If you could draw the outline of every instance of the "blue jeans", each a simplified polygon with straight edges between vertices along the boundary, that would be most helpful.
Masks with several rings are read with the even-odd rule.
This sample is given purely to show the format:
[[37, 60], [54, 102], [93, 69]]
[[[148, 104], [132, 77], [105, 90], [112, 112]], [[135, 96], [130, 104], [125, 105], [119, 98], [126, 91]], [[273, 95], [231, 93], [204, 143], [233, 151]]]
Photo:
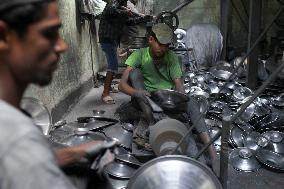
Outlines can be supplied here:
[[118, 68], [117, 51], [117, 45], [110, 43], [100, 43], [101, 47], [104, 52], [106, 56], [108, 66], [107, 67], [107, 71], [111, 72], [116, 73], [118, 72]]

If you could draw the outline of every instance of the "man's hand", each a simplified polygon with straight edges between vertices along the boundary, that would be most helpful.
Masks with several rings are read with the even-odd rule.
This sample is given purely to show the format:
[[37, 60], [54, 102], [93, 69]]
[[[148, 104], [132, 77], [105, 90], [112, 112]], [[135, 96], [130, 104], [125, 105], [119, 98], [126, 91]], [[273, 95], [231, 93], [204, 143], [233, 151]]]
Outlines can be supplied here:
[[150, 97], [151, 96], [149, 92], [145, 90], [136, 90], [132, 96], [136, 98], [142, 99], [144, 102], [145, 103], [146, 103], [147, 105], [148, 101], [146, 97]]
[[87, 148], [86, 149], [86, 156], [90, 158], [92, 158], [96, 156], [100, 153], [106, 150], [107, 149], [109, 149], [114, 147], [118, 144], [117, 143], [116, 141], [105, 141], [101, 142], [102, 143], [92, 145]]

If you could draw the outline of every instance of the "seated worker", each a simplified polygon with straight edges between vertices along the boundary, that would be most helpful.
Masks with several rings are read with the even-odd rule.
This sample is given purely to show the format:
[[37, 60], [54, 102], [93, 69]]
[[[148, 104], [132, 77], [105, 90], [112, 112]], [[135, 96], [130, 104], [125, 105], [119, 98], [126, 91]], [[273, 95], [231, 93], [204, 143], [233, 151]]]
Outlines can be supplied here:
[[52, 78], [52, 74], [58, 66], [58, 61], [61, 53], [65, 51], [67, 46], [60, 36], [59, 31], [61, 24], [58, 13], [56, 0], [0, 0], [0, 113], [0, 189], [74, 189], [73, 185], [58, 166], [75, 162], [88, 155], [95, 155], [101, 151], [115, 145], [110, 143], [95, 142], [81, 145], [76, 147], [64, 148], [58, 150], [54, 152], [50, 149], [48, 142], [40, 130], [33, 123], [32, 119], [22, 112], [20, 108], [20, 102], [25, 90], [31, 83], [43, 86], [49, 84]]
[[[132, 101], [134, 106], [136, 105], [142, 111], [148, 126], [153, 125], [157, 120], [154, 118], [152, 110], [148, 103], [147, 96], [150, 97], [150, 92], [158, 90], [168, 89], [172, 89], [182, 93], [184, 93], [182, 74], [183, 74], [177, 57], [173, 51], [169, 50], [169, 46], [173, 41], [173, 30], [167, 25], [163, 23], [158, 23], [153, 26], [148, 36], [148, 41], [149, 47], [140, 49], [132, 53], [126, 61], [127, 67], [122, 76], [119, 86], [119, 90], [132, 97]], [[206, 125], [204, 119], [197, 120], [200, 114], [198, 104], [194, 98], [190, 98], [188, 105], [188, 109], [186, 113], [189, 114], [192, 123], [196, 125], [196, 129], [201, 140], [204, 144], [210, 141], [210, 138], [207, 132]], [[147, 128], [142, 130], [139, 124], [136, 132], [138, 136], [147, 140]], [[209, 155], [213, 161], [215, 158], [216, 154], [212, 144], [209, 148]]]

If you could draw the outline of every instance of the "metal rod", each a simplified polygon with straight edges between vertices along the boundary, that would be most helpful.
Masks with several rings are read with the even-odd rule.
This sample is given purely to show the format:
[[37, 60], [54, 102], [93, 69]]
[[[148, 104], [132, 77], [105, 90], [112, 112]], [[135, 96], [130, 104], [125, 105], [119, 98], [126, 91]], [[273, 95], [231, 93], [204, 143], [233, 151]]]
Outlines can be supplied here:
[[171, 11], [171, 12], [176, 13], [182, 9], [182, 8], [186, 6], [190, 3], [194, 1], [195, 0], [187, 0], [172, 10]]
[[224, 116], [226, 117], [223, 117], [222, 130], [221, 140], [221, 144], [220, 163], [220, 180], [223, 187], [223, 189], [227, 189], [228, 185], [228, 174], [229, 156], [229, 145], [228, 140], [229, 142], [229, 136], [231, 124], [232, 122], [228, 116]]

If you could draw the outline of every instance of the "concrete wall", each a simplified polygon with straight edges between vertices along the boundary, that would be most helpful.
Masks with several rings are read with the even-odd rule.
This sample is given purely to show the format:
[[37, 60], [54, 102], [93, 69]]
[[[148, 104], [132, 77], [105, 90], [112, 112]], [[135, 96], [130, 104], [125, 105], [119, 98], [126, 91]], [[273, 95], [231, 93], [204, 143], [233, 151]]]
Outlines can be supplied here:
[[[67, 110], [71, 108], [70, 105], [75, 104], [86, 91], [93, 87], [92, 82], [92, 60], [93, 58], [93, 69], [95, 73], [105, 67], [105, 62], [103, 53], [98, 45], [96, 35], [92, 33], [92, 46], [90, 43], [89, 26], [88, 22], [81, 23], [78, 9], [79, 5], [78, 0], [58, 0], [60, 14], [63, 24], [61, 32], [63, 38], [69, 46], [68, 51], [64, 54], [61, 57], [59, 69], [54, 73], [53, 82], [48, 86], [44, 88], [40, 88], [36, 86], [30, 86], [25, 95], [34, 97], [42, 101], [48, 108], [52, 114], [53, 120], [56, 121], [61, 118], [63, 114], [67, 112]], [[94, 52], [91, 60], [91, 48]]]
[[[213, 23], [217, 25], [218, 27], [219, 23], [220, 11], [219, 12], [220, 8], [219, 0], [195, 0], [182, 9], [177, 14], [179, 18], [180, 24], [179, 28], [181, 28], [188, 29], [192, 24], [199, 23]], [[171, 10], [173, 9], [183, 2], [185, 1], [183, 0], [168, 1], [162, 0], [155, 0], [154, 3], [154, 15], [156, 15], [163, 11]]]

